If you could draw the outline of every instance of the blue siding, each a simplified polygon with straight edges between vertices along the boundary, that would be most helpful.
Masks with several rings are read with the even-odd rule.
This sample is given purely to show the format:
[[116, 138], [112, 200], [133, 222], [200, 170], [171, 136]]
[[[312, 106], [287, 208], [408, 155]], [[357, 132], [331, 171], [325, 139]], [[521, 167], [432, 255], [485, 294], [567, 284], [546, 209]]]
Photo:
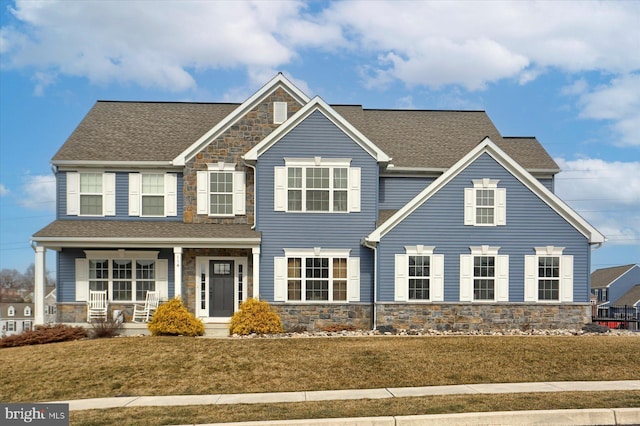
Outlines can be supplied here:
[[[445, 254], [445, 301], [457, 301], [459, 297], [460, 254], [470, 254], [469, 246], [489, 245], [501, 247], [499, 254], [509, 255], [509, 301], [524, 301], [524, 255], [535, 254], [534, 247], [551, 245], [565, 247], [564, 254], [574, 256], [574, 302], [589, 302], [589, 275], [590, 249], [588, 240], [486, 153], [459, 174], [383, 238], [379, 245], [379, 301], [390, 301], [394, 300], [394, 254], [405, 252], [404, 245], [420, 245], [435, 246], [435, 253]], [[507, 200], [507, 225], [495, 227], [475, 227], [463, 225], [464, 188], [473, 186], [471, 180], [482, 178], [500, 179], [498, 186], [506, 188]]]
[[416, 177], [381, 177], [380, 182], [379, 209], [383, 210], [396, 210], [401, 208], [417, 195], [436, 179], [432, 178]]
[[616, 304], [616, 301], [630, 290], [634, 286], [640, 284], [640, 268], [637, 264], [623, 275], [612, 283], [609, 287], [609, 292], [608, 297], [612, 304]]
[[555, 193], [554, 184], [554, 179], [552, 178], [548, 178], [550, 179], [538, 179], [541, 184], [547, 189], [553, 193]]
[[[111, 250], [103, 248], [85, 248], [81, 249], [75, 248], [66, 248], [57, 253], [57, 302], [75, 302], [75, 258], [85, 258], [85, 250]], [[168, 259], [168, 297], [171, 298], [175, 296], [173, 253], [172, 248], [165, 248], [161, 249], [143, 249], [146, 250], [159, 251], [159, 259]]]
[[128, 203], [128, 176], [129, 172], [116, 172], [116, 215], [103, 217], [70, 216], [66, 214], [66, 192], [67, 172], [58, 172], [57, 177], [57, 203], [56, 218], [61, 219], [86, 220], [118, 220], [163, 221], [182, 221], [184, 201], [182, 196], [183, 180], [182, 172], [177, 174], [177, 215], [169, 217], [133, 217], [128, 215], [129, 208]]
[[[272, 258], [284, 255], [283, 248], [310, 248], [317, 247], [337, 249], [351, 249], [351, 257], [360, 256], [361, 268], [360, 284], [361, 290], [361, 302], [372, 302], [373, 274], [373, 260], [372, 251], [361, 246], [361, 239], [374, 229], [377, 217], [378, 171], [377, 162], [358, 145], [319, 112], [315, 112], [292, 130], [260, 157], [257, 163], [257, 230], [262, 233], [260, 280], [260, 297], [273, 301], [274, 262]], [[361, 213], [287, 213], [274, 211], [274, 166], [285, 166], [284, 158], [308, 158], [317, 156], [328, 158], [352, 158], [351, 166], [361, 168]]]

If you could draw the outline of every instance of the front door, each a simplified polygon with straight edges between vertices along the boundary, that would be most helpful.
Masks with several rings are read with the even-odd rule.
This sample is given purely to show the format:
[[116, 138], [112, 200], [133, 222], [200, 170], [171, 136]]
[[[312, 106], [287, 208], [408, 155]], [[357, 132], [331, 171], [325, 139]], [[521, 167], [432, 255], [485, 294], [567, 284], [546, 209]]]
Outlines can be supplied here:
[[233, 315], [234, 311], [234, 262], [225, 260], [210, 260], [209, 305], [209, 317], [229, 317]]

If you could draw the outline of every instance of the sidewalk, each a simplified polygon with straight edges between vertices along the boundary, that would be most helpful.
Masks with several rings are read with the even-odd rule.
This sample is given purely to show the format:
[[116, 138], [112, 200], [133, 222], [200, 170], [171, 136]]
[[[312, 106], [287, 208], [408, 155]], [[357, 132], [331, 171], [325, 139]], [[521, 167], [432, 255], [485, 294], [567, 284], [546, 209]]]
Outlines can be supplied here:
[[[101, 398], [61, 401], [55, 403], [68, 403], [70, 411], [127, 407], [237, 404], [276, 403], [338, 400], [373, 399], [465, 394], [484, 394], [550, 392], [609, 391], [640, 390], [640, 380], [628, 380], [624, 381], [598, 381], [508, 383], [392, 388], [289, 392], [267, 393], [121, 397]], [[477, 425], [640, 425], [640, 407], [636, 408], [515, 411], [404, 416], [392, 416], [357, 418], [316, 419], [263, 421], [235, 423], [221, 423], [215, 425], [252, 426], [300, 425], [313, 426], [415, 426], [442, 425], [446, 426]]]

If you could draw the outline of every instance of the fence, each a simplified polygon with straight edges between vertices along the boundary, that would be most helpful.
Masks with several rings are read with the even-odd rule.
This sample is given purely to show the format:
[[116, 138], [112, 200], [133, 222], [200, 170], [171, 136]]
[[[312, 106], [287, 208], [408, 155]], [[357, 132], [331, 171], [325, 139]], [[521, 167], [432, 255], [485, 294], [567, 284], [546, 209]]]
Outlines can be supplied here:
[[598, 305], [594, 304], [592, 306], [592, 322], [605, 326], [612, 329], [624, 329], [636, 331], [640, 330], [639, 326], [640, 318], [640, 305], [635, 307], [626, 305], [621, 306]]

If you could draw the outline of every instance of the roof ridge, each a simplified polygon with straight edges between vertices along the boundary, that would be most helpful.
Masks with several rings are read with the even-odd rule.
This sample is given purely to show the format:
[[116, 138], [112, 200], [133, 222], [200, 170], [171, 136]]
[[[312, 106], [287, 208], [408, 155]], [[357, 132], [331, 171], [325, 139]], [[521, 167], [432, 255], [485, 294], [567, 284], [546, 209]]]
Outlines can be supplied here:
[[98, 99], [95, 103], [127, 103], [132, 104], [136, 103], [141, 104], [183, 104], [206, 105], [238, 105], [241, 103], [233, 102], [211, 102], [189, 101], [148, 101], [140, 100], [142, 101], [126, 100], [108, 100]]

